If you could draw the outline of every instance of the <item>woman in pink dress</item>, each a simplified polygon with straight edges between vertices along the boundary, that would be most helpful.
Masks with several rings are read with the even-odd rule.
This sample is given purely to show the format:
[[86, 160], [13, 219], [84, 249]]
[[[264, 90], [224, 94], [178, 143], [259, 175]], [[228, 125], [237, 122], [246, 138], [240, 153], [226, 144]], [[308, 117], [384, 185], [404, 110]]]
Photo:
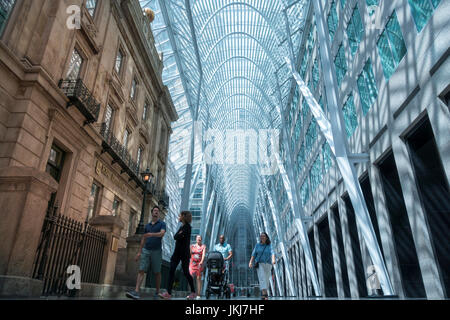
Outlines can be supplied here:
[[202, 237], [198, 234], [196, 238], [196, 244], [190, 246], [191, 258], [189, 268], [190, 273], [195, 280], [196, 278], [197, 286], [197, 299], [200, 299], [201, 292], [202, 286], [202, 278], [203, 266], [206, 250], [206, 246], [202, 242]]

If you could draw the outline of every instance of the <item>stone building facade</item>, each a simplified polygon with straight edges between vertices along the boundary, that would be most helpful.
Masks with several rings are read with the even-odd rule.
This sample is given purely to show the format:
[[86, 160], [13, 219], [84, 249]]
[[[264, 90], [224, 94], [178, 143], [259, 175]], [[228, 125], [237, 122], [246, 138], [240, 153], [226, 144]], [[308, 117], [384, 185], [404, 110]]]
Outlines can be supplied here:
[[109, 235], [101, 283], [113, 283], [118, 248], [127, 247], [127, 237], [134, 235], [140, 216], [144, 185], [140, 173], [148, 168], [154, 176], [148, 187], [150, 191], [146, 205], [145, 222], [149, 220], [149, 211], [153, 205], [160, 205], [163, 219], [168, 205], [168, 196], [165, 191], [165, 180], [171, 124], [178, 116], [168, 91], [162, 82], [163, 63], [155, 47], [151, 26], [151, 16], [143, 13], [137, 0], [42, 0], [2, 0], [0, 35], [0, 202], [5, 211], [1, 218], [0, 232], [3, 245], [0, 251], [0, 273], [3, 283], [12, 277], [18, 277], [32, 289], [38, 282], [31, 280], [35, 252], [38, 245], [43, 222], [49, 204], [57, 207], [61, 214], [81, 222], [86, 220]]

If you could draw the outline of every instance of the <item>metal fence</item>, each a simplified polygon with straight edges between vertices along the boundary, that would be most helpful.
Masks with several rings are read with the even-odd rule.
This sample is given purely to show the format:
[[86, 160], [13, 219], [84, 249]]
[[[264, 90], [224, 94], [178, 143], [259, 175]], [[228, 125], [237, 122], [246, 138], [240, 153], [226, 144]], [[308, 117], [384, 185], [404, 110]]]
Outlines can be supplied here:
[[107, 238], [105, 233], [96, 229], [88, 224], [88, 222], [82, 223], [68, 217], [56, 213], [58, 208], [56, 207], [49, 207], [42, 229], [40, 242], [37, 250], [33, 273], [33, 278], [43, 280], [44, 284], [42, 296], [57, 295], [73, 295], [74, 292], [69, 292], [66, 283], [68, 277], [67, 268], [71, 265], [76, 265], [80, 267], [81, 273], [81, 282], [88, 283], [99, 283], [102, 268], [104, 248], [107, 242]]

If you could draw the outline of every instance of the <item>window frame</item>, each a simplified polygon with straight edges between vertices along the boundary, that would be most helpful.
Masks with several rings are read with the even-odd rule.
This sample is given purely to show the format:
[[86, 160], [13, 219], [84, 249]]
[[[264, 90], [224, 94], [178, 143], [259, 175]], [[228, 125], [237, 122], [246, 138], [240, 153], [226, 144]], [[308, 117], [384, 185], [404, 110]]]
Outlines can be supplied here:
[[[83, 51], [77, 43], [75, 45], [70, 52], [72, 53], [70, 53], [65, 73], [65, 79], [69, 80], [76, 81], [80, 79], [82, 80], [84, 76], [85, 67], [87, 63], [88, 59], [87, 58]], [[74, 79], [70, 78], [69, 76], [71, 72], [69, 73], [72, 61], [73, 56], [76, 51], [82, 60], [79, 68], [77, 77]]]
[[[121, 79], [123, 75], [123, 73], [125, 62], [126, 55], [124, 52], [124, 50], [121, 44], [119, 44], [116, 52], [113, 69], [115, 72], [119, 77]], [[120, 66], [119, 70], [117, 70], [117, 64], [119, 53], [122, 55]]]
[[[144, 162], [143, 156], [145, 151], [145, 148], [141, 145], [143, 144], [139, 144], [138, 147], [136, 157], [136, 162], [138, 166], [139, 170], [140, 171], [141, 171], [141, 167]], [[139, 153], [140, 150], [140, 155]]]
[[103, 123], [107, 124], [106, 123], [106, 119], [108, 107], [112, 110], [109, 127], [108, 130], [111, 134], [114, 134], [114, 126], [116, 110], [115, 106], [113, 105], [111, 101], [110, 101], [106, 104], [105, 111], [103, 117]]
[[[93, 20], [96, 16], [98, 9], [100, 0], [85, 0], [84, 2], [84, 6], [90, 15]], [[95, 1], [95, 5], [93, 9], [94, 9], [92, 13], [91, 14], [91, 10], [87, 5], [89, 1]]]
[[[114, 197], [112, 208], [112, 215], [115, 217], [120, 217], [120, 211], [121, 209], [122, 201], [119, 197], [115, 196]], [[117, 204], [116, 206], [114, 205]]]
[[[99, 207], [102, 192], [103, 190], [103, 185], [98, 182], [98, 181], [94, 179], [91, 185], [91, 189], [89, 194], [88, 203], [88, 210], [87, 214], [89, 219], [91, 219], [97, 216], [99, 211], [100, 205]], [[92, 195], [93, 186], [95, 185], [97, 187], [95, 195], [93, 201], [92, 206], [91, 208], [89, 202]]]
[[128, 151], [128, 145], [130, 141], [130, 136], [132, 135], [132, 131], [130, 130], [128, 126], [126, 126], [122, 136], [122, 144], [124, 148]]
[[131, 101], [135, 102], [137, 101], [138, 91], [139, 82], [136, 76], [137, 75], [133, 75], [131, 82], [130, 95], [130, 97]]
[[150, 107], [150, 104], [148, 99], [145, 99], [143, 106], [142, 121], [145, 122], [148, 120], [148, 115]]
[[[383, 71], [386, 80], [387, 82], [397, 69], [400, 63], [404, 58], [407, 54], [408, 50], [406, 46], [405, 40], [402, 29], [395, 10], [394, 9], [392, 13], [388, 18], [383, 30], [380, 34], [377, 40], [376, 45], [378, 50], [378, 54], [380, 58]], [[394, 51], [395, 46], [394, 45], [390, 35], [389, 26], [392, 21], [397, 23], [401, 34], [401, 38], [405, 51], [401, 57], [397, 57], [399, 52]], [[383, 41], [387, 46], [385, 47], [389, 49], [389, 55], [384, 55], [382, 50], [380, 48], [380, 41]], [[392, 70], [386, 69], [392, 65]]]

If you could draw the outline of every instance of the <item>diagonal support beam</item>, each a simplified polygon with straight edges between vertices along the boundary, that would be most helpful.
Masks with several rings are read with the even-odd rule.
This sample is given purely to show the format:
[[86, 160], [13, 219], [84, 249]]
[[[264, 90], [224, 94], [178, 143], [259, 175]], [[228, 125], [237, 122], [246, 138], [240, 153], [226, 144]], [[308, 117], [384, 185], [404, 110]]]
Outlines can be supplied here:
[[276, 280], [278, 284], [276, 287], [278, 288], [278, 292], [279, 296], [282, 296], [281, 285], [280, 277], [279, 274], [280, 270], [280, 266], [279, 263], [277, 263], [274, 268], [274, 272], [275, 274]]
[[[283, 182], [285, 188], [287, 193], [289, 202], [294, 215], [300, 223], [293, 223], [300, 237], [300, 242], [303, 248], [305, 256], [306, 269], [309, 275], [314, 288], [314, 290], [317, 296], [321, 296], [321, 289], [316, 270], [314, 266], [313, 258], [307, 234], [305, 223], [311, 219], [305, 216], [303, 208], [300, 204], [299, 194], [293, 168], [293, 157], [287, 139], [281, 139], [287, 154], [287, 163], [286, 168], [280, 158], [278, 153], [275, 153], [275, 155]], [[283, 137], [288, 137], [287, 126], [284, 116], [279, 106], [282, 103], [280, 86], [277, 79], [277, 91], [279, 104], [275, 104], [281, 117]]]
[[[288, 255], [287, 254], [283, 237], [283, 233], [280, 227], [277, 215], [276, 214], [277, 210], [275, 209], [277, 208], [281, 209], [277, 201], [273, 199], [271, 194], [267, 187], [266, 177], [263, 177], [264, 188], [268, 198], [269, 202], [270, 210], [272, 214], [272, 218], [275, 224], [275, 228], [278, 236], [278, 240], [280, 241], [281, 249], [283, 257], [286, 262], [287, 274], [288, 282], [291, 296], [295, 296], [295, 292], [294, 283], [292, 277], [293, 273], [291, 267], [292, 265]], [[276, 201], [277, 206], [274, 205]]]

